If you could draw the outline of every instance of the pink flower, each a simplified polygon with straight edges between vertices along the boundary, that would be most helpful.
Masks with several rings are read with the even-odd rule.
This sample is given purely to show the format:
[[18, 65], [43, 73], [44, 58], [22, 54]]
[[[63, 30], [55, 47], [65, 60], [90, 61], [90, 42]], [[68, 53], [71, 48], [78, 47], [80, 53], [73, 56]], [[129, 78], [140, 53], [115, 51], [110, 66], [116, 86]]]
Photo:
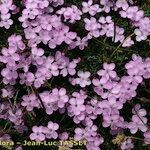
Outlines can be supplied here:
[[32, 129], [33, 133], [30, 134], [30, 139], [33, 140], [40, 141], [44, 141], [45, 139], [44, 131], [44, 127], [42, 126], [37, 127], [39, 126], [33, 126]]
[[72, 84], [73, 85], [79, 84], [81, 87], [85, 87], [91, 84], [91, 80], [89, 78], [91, 74], [90, 72], [86, 71], [87, 72], [79, 71], [78, 71], [77, 75], [80, 77], [76, 78], [72, 78], [72, 80], [70, 77], [70, 81]]
[[87, 2], [83, 2], [82, 4], [83, 8], [82, 9], [83, 13], [88, 13], [92, 16], [93, 16], [102, 11], [102, 10], [99, 6], [98, 4], [94, 4], [93, 6], [93, 2], [94, 1], [90, 0]]

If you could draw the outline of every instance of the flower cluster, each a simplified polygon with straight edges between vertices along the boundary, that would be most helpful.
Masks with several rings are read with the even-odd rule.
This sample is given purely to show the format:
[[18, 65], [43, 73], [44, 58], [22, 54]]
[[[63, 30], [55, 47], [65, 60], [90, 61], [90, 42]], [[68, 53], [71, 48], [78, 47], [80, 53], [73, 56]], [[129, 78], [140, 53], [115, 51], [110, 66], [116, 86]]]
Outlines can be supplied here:
[[53, 114], [53, 112], [59, 109], [61, 109], [65, 108], [65, 104], [69, 101], [69, 97], [66, 94], [66, 89], [64, 88], [59, 89], [55, 88], [54, 88], [51, 93], [49, 91], [45, 91], [42, 93], [40, 93], [40, 96], [42, 101], [45, 106], [46, 110], [46, 113], [50, 115], [51, 114]]
[[[115, 43], [119, 43], [119, 47], [131, 47], [135, 42], [135, 40], [139, 42], [147, 39], [150, 34], [150, 19], [144, 15], [144, 11], [126, 0], [107, 0], [93, 1], [95, 0], [82, 1], [81, 6], [73, 5], [63, 5], [65, 0], [22, 0], [20, 3], [22, 9], [17, 8], [14, 0], [0, 0], [0, 27], [7, 29], [13, 24], [11, 15], [21, 11], [18, 19], [22, 26], [23, 30], [23, 36], [14, 34], [8, 37], [8, 44], [1, 49], [0, 57], [1, 87], [0, 118], [6, 123], [1, 133], [0, 140], [11, 140], [11, 131], [17, 131], [22, 136], [25, 131], [31, 140], [42, 141], [49, 139], [56, 140], [68, 140], [70, 135], [76, 140], [86, 140], [86, 150], [101, 150], [102, 144], [106, 142], [103, 132], [106, 128], [111, 135], [122, 138], [117, 143], [120, 150], [129, 150], [134, 148], [134, 140], [139, 138], [133, 137], [141, 135], [145, 144], [150, 144], [150, 136], [148, 115], [148, 111], [144, 104], [142, 105], [140, 97], [136, 103], [137, 90], [140, 85], [146, 86], [145, 80], [150, 79], [150, 57], [143, 58], [135, 54], [132, 55], [132, 59], [128, 61], [122, 69], [122, 77], [115, 70], [117, 65], [112, 62], [103, 62], [102, 67], [96, 74], [86, 68], [80, 68], [80, 62], [84, 62], [84, 58], [74, 57], [67, 53], [77, 53], [68, 50], [78, 49], [83, 50], [88, 46], [90, 40], [101, 37], [109, 38]], [[131, 24], [134, 29], [134, 33], [127, 35], [125, 29], [118, 25], [111, 14], [113, 12], [122, 18], [126, 18]], [[64, 129], [63, 122], [67, 118], [71, 119], [71, 129]], [[73, 30], [78, 23], [83, 27], [84, 36], [77, 32]], [[131, 112], [127, 119], [124, 112], [129, 110]], [[14, 150], [22, 150], [22, 146], [17, 146]], [[58, 121], [57, 114], [61, 115], [62, 119]], [[30, 123], [25, 119], [29, 116]], [[38, 118], [42, 112], [42, 118]], [[10, 129], [6, 129], [10, 124]], [[70, 124], [65, 122], [66, 126]], [[128, 110], [124, 110], [128, 106]], [[131, 36], [135, 36], [135, 39]], [[73, 145], [68, 146], [73, 147]]]
[[[103, 99], [100, 101], [98, 101], [97, 98], [89, 100], [90, 99], [85, 91], [81, 90], [78, 92], [73, 92], [72, 95], [66, 95], [66, 91], [63, 87], [59, 90], [55, 88], [50, 92], [46, 91], [40, 94], [42, 100], [44, 104], [46, 109], [46, 113], [50, 115], [51, 114], [59, 109], [60, 113], [64, 114], [67, 107], [68, 116], [73, 117], [73, 122], [77, 124], [81, 123], [86, 127], [83, 129], [79, 128], [75, 129], [75, 139], [86, 139], [88, 143], [86, 148], [90, 150], [93, 148], [98, 149], [99, 145], [103, 143], [103, 138], [96, 132], [97, 128], [94, 124], [94, 120], [98, 118], [99, 115], [102, 115], [103, 119], [103, 123], [102, 124], [104, 128], [110, 127], [112, 133], [120, 133], [121, 129], [130, 129], [131, 133], [134, 134], [139, 130], [141, 130], [146, 138], [148, 130], [147, 123], [147, 119], [146, 117], [147, 113], [145, 109], [143, 109], [138, 103], [132, 110], [133, 114], [131, 122], [125, 121], [123, 117], [120, 115], [120, 111], [125, 103], [130, 100], [136, 96], [136, 90], [139, 84], [142, 82], [143, 78], [149, 78], [149, 65], [147, 65], [149, 58], [143, 59], [139, 56], [133, 55], [132, 60], [125, 65], [127, 71], [127, 75], [120, 78], [114, 70], [116, 68], [114, 63], [110, 64], [104, 63], [103, 65], [103, 69], [99, 70], [98, 73], [99, 78], [93, 78], [92, 82], [94, 86], [94, 91]], [[88, 71], [84, 74], [83, 70], [77, 73], [77, 74], [81, 73], [82, 74], [81, 80], [79, 77], [80, 82], [78, 83], [86, 82], [87, 73], [89, 78], [90, 75]], [[130, 140], [122, 142], [121, 149], [125, 149], [125, 147], [133, 148], [133, 146]]]
[[[77, 6], [73, 5], [69, 7], [62, 7], [55, 12], [55, 7], [63, 4], [63, 1], [50, 1], [46, 0], [42, 1], [33, 1], [27, 0], [25, 3], [25, 8], [22, 12], [22, 16], [18, 19], [22, 24], [26, 38], [30, 47], [36, 46], [41, 42], [46, 45], [48, 44], [51, 49], [57, 48], [55, 47], [64, 43], [67, 44], [69, 49], [73, 49], [78, 46], [82, 50], [86, 46], [88, 41], [93, 38], [97, 38], [101, 36], [111, 37], [113, 42], [120, 42], [123, 47], [128, 47], [134, 44], [134, 42], [130, 36], [126, 38], [124, 34], [125, 30], [115, 24], [112, 20], [111, 16], [103, 17], [102, 15], [97, 21], [95, 15], [99, 13], [104, 12], [108, 13], [111, 10], [117, 11], [122, 18], [127, 18], [131, 21], [133, 26], [136, 27], [135, 32], [137, 41], [146, 40], [150, 33], [148, 26], [150, 25], [150, 19], [144, 16], [144, 12], [136, 6], [130, 6], [126, 0], [117, 0], [115, 4], [113, 1], [103, 0], [100, 1], [100, 4], [96, 4], [91, 0], [84, 2], [83, 1], [81, 11]], [[84, 19], [84, 28], [89, 32], [83, 38], [79, 37], [76, 32], [70, 30], [70, 26], [67, 25], [68, 22], [72, 24], [76, 22], [81, 20], [82, 16], [87, 13], [89, 13], [90, 17]]]
[[124, 141], [121, 145], [121, 150], [130, 150], [134, 148], [134, 146], [131, 139], [128, 138], [128, 139]]
[[56, 139], [58, 137], [58, 133], [56, 132], [59, 128], [59, 125], [57, 123], [53, 123], [51, 120], [50, 123], [49, 121], [47, 127], [43, 126], [33, 126], [32, 129], [33, 133], [30, 134], [30, 139], [33, 140], [40, 141], [44, 141], [46, 139]]
[[[79, 39], [81, 39], [76, 32], [69, 31], [71, 29], [60, 20], [63, 15], [64, 22], [73, 23], [77, 21], [81, 20], [81, 16], [86, 13], [89, 13], [92, 18], [85, 18], [85, 30], [91, 31], [82, 39], [86, 42], [93, 37], [90, 36], [99, 37], [104, 35], [108, 37], [112, 37], [114, 42], [121, 42], [123, 47], [128, 47], [134, 44], [134, 42], [130, 37], [126, 39], [124, 35], [124, 29], [119, 27], [115, 25], [113, 21], [112, 22], [109, 15], [108, 17], [109, 19], [101, 18], [100, 19], [99, 24], [94, 16], [98, 13], [104, 12], [108, 13], [113, 10], [118, 12], [122, 18], [128, 18], [132, 23], [135, 28], [136, 41], [146, 40], [150, 33], [149, 27], [150, 23], [150, 19], [144, 16], [144, 11], [139, 9], [137, 6], [132, 6], [125, 0], [117, 0], [116, 2], [112, 1], [104, 0], [100, 0], [100, 3], [94, 4], [95, 3], [91, 0], [82, 3], [82, 9], [77, 8], [77, 6], [73, 5], [69, 7], [63, 7], [56, 11], [54, 15], [54, 9], [60, 5], [64, 4], [64, 0], [54, 0], [48, 1], [50, 0], [38, 1], [34, 0], [34, 1], [27, 0], [23, 3], [25, 4], [25, 8], [22, 12], [22, 16], [18, 19], [22, 24], [26, 38], [30, 46], [34, 46], [42, 42], [49, 45], [50, 48], [54, 49], [57, 45], [61, 45], [63, 42], [67, 44], [72, 49], [78, 45], [81, 50], [82, 41], [79, 45]], [[4, 27], [8, 29], [13, 23], [12, 19], [10, 19], [11, 15], [10, 11], [17, 14], [18, 8], [14, 5], [12, 0], [2, 0], [0, 6], [1, 18], [0, 27]], [[86, 26], [91, 25], [90, 29]]]
[[71, 7], [63, 8], [57, 11], [58, 16], [59, 15], [63, 15], [64, 19], [64, 21], [68, 21], [70, 23], [75, 23], [73, 22], [77, 21], [81, 19], [82, 12], [76, 7], [78, 6], [72, 5]]
[[13, 2], [13, 0], [1, 0], [0, 3], [0, 27], [5, 27], [3, 28], [9, 29], [12, 24], [13, 24], [13, 20], [11, 18], [11, 13], [14, 14], [18, 11], [17, 8], [17, 7]]
[[128, 125], [128, 129], [129, 128], [131, 133], [133, 134], [137, 132], [138, 130], [138, 129], [142, 131], [142, 132], [146, 132], [148, 129], [146, 125], [147, 123], [147, 119], [146, 117], [147, 113], [145, 109], [141, 109], [141, 107], [138, 103], [133, 109], [132, 111], [134, 115], [132, 117], [132, 123], [131, 121]]
[[83, 6], [82, 11], [84, 13], [88, 13], [92, 16], [93, 16], [102, 11], [102, 10], [98, 4], [93, 4], [93, 2], [94, 1], [90, 0], [87, 2], [83, 2], [82, 5]]
[[14, 124], [13, 128], [17, 130], [20, 133], [25, 132], [23, 131], [27, 130], [27, 128], [24, 124], [23, 115], [24, 115], [22, 110], [20, 106], [20, 104], [17, 104], [16, 106], [7, 102], [4, 102], [0, 104], [0, 119], [4, 119], [9, 121], [10, 122]]
[[[85, 18], [84, 20], [85, 24], [85, 28], [88, 32], [89, 30], [88, 37], [90, 40], [93, 37], [97, 38], [101, 36], [111, 37], [113, 39], [111, 40], [115, 42], [115, 43], [119, 41], [120, 42], [121, 42], [123, 47], [128, 47], [134, 44], [134, 41], [129, 37], [126, 39], [124, 35], [124, 29], [119, 27], [120, 26], [116, 26], [115, 28], [114, 22], [112, 20], [111, 16], [106, 16], [108, 17], [100, 17], [98, 21], [93, 17], [89, 18], [91, 19]], [[116, 32], [113, 31], [116, 30]]]
[[[131, 131], [131, 133], [136, 133], [139, 127], [140, 128], [144, 131], [143, 132], [147, 131], [147, 127], [142, 123], [147, 123], [147, 119], [144, 116], [148, 113], [143, 109], [138, 108], [139, 115], [137, 116], [137, 113], [136, 115], [132, 117], [132, 122], [128, 124], [124, 123], [124, 119], [119, 114], [119, 110], [123, 108], [124, 103], [125, 103], [130, 100], [136, 96], [136, 90], [138, 86], [143, 80], [144, 77], [149, 78], [149, 66], [147, 66], [148, 60], [147, 62], [148, 59], [144, 60], [143, 61], [141, 57], [134, 55], [132, 56], [133, 60], [126, 64], [125, 66], [127, 70], [128, 75], [123, 77], [119, 78], [117, 74], [114, 70], [115, 66], [115, 64], [110, 64], [104, 63], [103, 66], [104, 69], [99, 70], [97, 73], [99, 77], [92, 80], [93, 86], [94, 84], [94, 91], [104, 99], [99, 105], [103, 110], [103, 120], [104, 118], [103, 126], [106, 127], [111, 126], [111, 130], [115, 130], [118, 128], [129, 128]], [[137, 117], [141, 116], [141, 118]]]
[[77, 59], [73, 59], [72, 61], [62, 53], [59, 51], [56, 52], [55, 57], [51, 56], [46, 57], [44, 54], [44, 50], [40, 48], [34, 47], [32, 48], [30, 52], [28, 51], [27, 50], [25, 45], [22, 40], [22, 37], [17, 35], [13, 35], [8, 38], [8, 42], [9, 44], [8, 48], [3, 48], [2, 50], [2, 54], [0, 57], [0, 62], [2, 62], [6, 66], [2, 69], [1, 73], [3, 80], [4, 84], [9, 84], [14, 85], [19, 78], [19, 84], [25, 84], [28, 86], [34, 85], [34, 87], [39, 88], [45, 81], [50, 79], [54, 76], [62, 75], [64, 77], [68, 75], [73, 75], [77, 72], [76, 71], [75, 69], [80, 60], [79, 58]]
[[104, 141], [100, 134], [97, 133], [98, 128], [96, 127], [98, 126], [93, 125], [91, 126], [89, 126], [84, 129], [80, 128], [76, 128], [75, 131], [75, 137], [74, 135], [75, 140], [80, 140], [84, 139], [89, 143], [86, 145], [88, 150], [99, 150], [99, 147], [103, 142]]
[[87, 71], [88, 72], [78, 71], [77, 75], [80, 77], [76, 78], [70, 78], [70, 81], [72, 85], [74, 85], [78, 84], [82, 87], [86, 87], [86, 86], [91, 84], [91, 82], [89, 78], [91, 74], [91, 73]]
[[[104, 128], [110, 127], [112, 133], [118, 134], [123, 130], [129, 129], [132, 134], [134, 134], [139, 130], [143, 132], [146, 144], [148, 140], [147, 114], [146, 110], [137, 105], [132, 109], [133, 115], [130, 122], [125, 121], [123, 117], [120, 115], [120, 111], [125, 103], [129, 101], [136, 96], [136, 90], [139, 84], [143, 83], [143, 79], [150, 79], [150, 58], [142, 59], [141, 57], [134, 54], [131, 61], [127, 62], [125, 66], [127, 70], [127, 74], [121, 77], [119, 77], [115, 71], [115, 63], [110, 64], [106, 63], [103, 64], [103, 68], [98, 71], [96, 76], [91, 77], [91, 73], [87, 71], [76, 71], [77, 64], [79, 63], [80, 59], [73, 59], [72, 61], [58, 50], [54, 55], [56, 56], [45, 56], [43, 48], [32, 47], [31, 51], [27, 51], [27, 47], [23, 42], [21, 36], [13, 35], [8, 40], [8, 48], [3, 48], [0, 60], [4, 65], [4, 69], [2, 69], [1, 74], [3, 77], [3, 83], [7, 85], [2, 91], [3, 98], [13, 98], [15, 90], [11, 85], [15, 85], [19, 81], [20, 84], [24, 84], [29, 87], [31, 87], [32, 92], [22, 96], [20, 105], [19, 103], [13, 108], [12, 104], [6, 103], [1, 103], [1, 118], [8, 120], [13, 123], [15, 128], [18, 132], [22, 132], [27, 129], [24, 124], [22, 108], [25, 107], [27, 112], [34, 112], [35, 108], [38, 109], [44, 108], [47, 115], [51, 115], [58, 110], [62, 114], [68, 114], [68, 116], [73, 118], [74, 123], [78, 125], [81, 124], [85, 127], [75, 129], [75, 139], [87, 139], [87, 150], [97, 150], [104, 140], [101, 135], [97, 132], [97, 128], [94, 122], [100, 116], [102, 116], [103, 120], [102, 124]], [[76, 91], [71, 94], [67, 94], [67, 89], [63, 88], [53, 88], [51, 91], [45, 90], [37, 95], [36, 91], [34, 91], [34, 88], [39, 88], [50, 79], [53, 77], [58, 76], [66, 77], [67, 75], [72, 76], [69, 80], [73, 86], [80, 85], [81, 89], [87, 86], [93, 87], [93, 90], [101, 97], [89, 97], [85, 89], [78, 92]], [[68, 137], [68, 132], [64, 136], [59, 134], [53, 129], [55, 125], [50, 121], [49, 127], [39, 126], [33, 126], [33, 133], [29, 136], [33, 140], [38, 140], [42, 141], [48, 138], [56, 138], [60, 137], [64, 139]], [[133, 147], [129, 140], [121, 144], [122, 150], [125, 147]]]
[[132, 6], [130, 7], [129, 7], [126, 9], [119, 12], [121, 16], [121, 17], [130, 19], [133, 23], [133, 24], [136, 28], [134, 32], [136, 36], [136, 41], [139, 41], [146, 40], [149, 35], [150, 35], [150, 31], [148, 27], [150, 23], [150, 19], [148, 17], [144, 17], [144, 11], [140, 10], [139, 9], [137, 6]]

